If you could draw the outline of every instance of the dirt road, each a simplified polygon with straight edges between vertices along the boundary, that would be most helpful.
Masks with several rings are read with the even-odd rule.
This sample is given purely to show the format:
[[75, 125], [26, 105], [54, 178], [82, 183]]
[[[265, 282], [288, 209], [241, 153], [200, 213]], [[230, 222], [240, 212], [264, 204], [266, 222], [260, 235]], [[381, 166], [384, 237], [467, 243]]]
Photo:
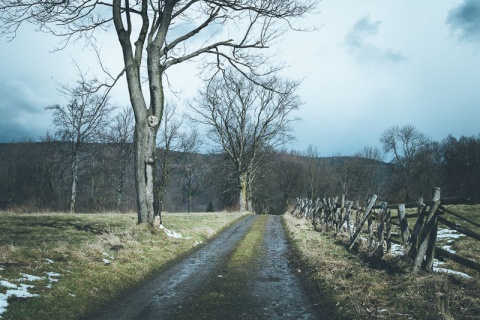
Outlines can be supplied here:
[[260, 255], [251, 261], [247, 273], [238, 274], [227, 267], [227, 259], [238, 243], [245, 235], [254, 221], [259, 216], [248, 216], [204, 246], [169, 267], [142, 286], [137, 288], [117, 301], [107, 306], [89, 319], [228, 319], [331, 319], [314, 300], [314, 295], [306, 293], [296, 272], [290, 267], [287, 241], [283, 229], [280, 216], [269, 216], [266, 226]]

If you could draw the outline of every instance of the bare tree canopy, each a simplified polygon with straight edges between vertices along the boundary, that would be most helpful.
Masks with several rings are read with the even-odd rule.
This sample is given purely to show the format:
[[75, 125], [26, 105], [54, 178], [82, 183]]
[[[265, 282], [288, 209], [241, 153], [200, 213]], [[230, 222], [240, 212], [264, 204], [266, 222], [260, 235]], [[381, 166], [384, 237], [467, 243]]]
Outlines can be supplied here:
[[181, 158], [188, 153], [195, 152], [201, 143], [196, 128], [192, 128], [188, 131], [182, 128], [184, 125], [185, 115], [178, 115], [174, 112], [177, 110], [175, 103], [167, 102], [164, 109], [164, 116], [159, 131], [157, 142], [157, 146], [160, 150], [159, 172], [156, 183], [156, 191], [158, 195], [154, 208], [156, 214], [162, 224], [162, 219], [161, 212], [165, 209], [163, 208], [167, 186], [170, 181], [174, 169], [174, 165]]
[[106, 85], [107, 91], [122, 75], [126, 74], [128, 89], [135, 116], [135, 166], [138, 218], [139, 223], [154, 221], [154, 205], [156, 194], [154, 190], [156, 172], [156, 136], [163, 115], [164, 99], [164, 77], [167, 70], [174, 66], [201, 56], [209, 55], [214, 58], [203, 62], [217, 70], [232, 66], [245, 76], [270, 74], [279, 69], [267, 63], [269, 56], [259, 54], [257, 50], [267, 48], [286, 30], [292, 27], [291, 20], [313, 10], [317, 1], [311, 0], [204, 0], [122, 1], [118, 0], [106, 1], [76, 0], [67, 1], [13, 0], [0, 0], [0, 35], [14, 37], [22, 24], [28, 22], [34, 24], [39, 30], [61, 36], [66, 46], [71, 40], [82, 38], [95, 45], [95, 32], [114, 29], [122, 49], [124, 66], [116, 76], [109, 73], [110, 81]]
[[95, 81], [89, 81], [81, 74], [81, 79], [77, 82], [77, 86], [72, 88], [63, 85], [59, 90], [68, 96], [69, 102], [65, 105], [53, 105], [45, 108], [53, 111], [53, 122], [56, 128], [56, 136], [62, 141], [67, 142], [69, 147], [68, 154], [71, 160], [72, 174], [72, 183], [71, 192], [70, 211], [75, 213], [76, 194], [80, 165], [83, 159], [79, 155], [86, 143], [99, 141], [101, 137], [105, 135], [109, 120], [109, 114], [114, 108], [108, 104], [108, 99], [95, 93]]
[[253, 179], [256, 172], [256, 166], [264, 152], [278, 147], [292, 139], [290, 123], [296, 119], [291, 117], [291, 112], [299, 108], [301, 101], [295, 93], [299, 83], [282, 80], [276, 77], [271, 77], [260, 85], [244, 77], [237, 72], [229, 70], [223, 76], [219, 76], [210, 81], [200, 94], [201, 98], [192, 105], [191, 109], [198, 115], [196, 121], [205, 125], [209, 128], [209, 138], [221, 148], [228, 156], [235, 169], [238, 180], [240, 192], [240, 209], [249, 211], [248, 199], [247, 195], [251, 189]]
[[394, 156], [393, 163], [399, 167], [403, 174], [405, 194], [405, 200], [410, 202], [410, 189], [411, 179], [413, 171], [417, 166], [419, 162], [419, 156], [422, 150], [426, 147], [429, 142], [429, 140], [423, 133], [419, 131], [412, 125], [406, 125], [402, 126], [393, 126], [382, 133], [380, 140], [386, 153], [393, 153]]

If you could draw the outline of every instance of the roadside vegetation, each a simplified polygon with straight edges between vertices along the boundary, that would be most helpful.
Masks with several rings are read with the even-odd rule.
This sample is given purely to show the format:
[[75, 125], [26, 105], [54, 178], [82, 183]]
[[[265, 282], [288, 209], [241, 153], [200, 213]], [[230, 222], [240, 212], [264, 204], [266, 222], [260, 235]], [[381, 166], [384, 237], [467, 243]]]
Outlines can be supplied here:
[[[178, 213], [164, 213], [165, 227], [180, 234], [169, 236], [163, 231], [144, 225], [137, 225], [137, 214], [0, 214], [0, 298], [0, 310], [4, 311], [0, 316], [4, 319], [74, 319], [114, 298], [129, 288], [140, 283], [171, 261], [204, 242], [241, 217], [244, 213], [215, 212], [186, 214]], [[8, 290], [18, 290], [16, 297], [11, 295], [6, 299]]]
[[399, 256], [385, 256], [381, 261], [376, 261], [363, 250], [361, 245], [357, 254], [349, 253], [345, 248], [349, 237], [335, 237], [327, 232], [319, 232], [314, 230], [309, 221], [296, 218], [287, 213], [284, 217], [284, 223], [296, 255], [302, 259], [303, 271], [312, 282], [332, 299], [336, 301], [337, 313], [341, 318], [352, 319], [477, 319], [480, 311], [480, 279], [476, 274], [470, 279], [441, 273], [413, 275], [407, 270], [410, 265]]

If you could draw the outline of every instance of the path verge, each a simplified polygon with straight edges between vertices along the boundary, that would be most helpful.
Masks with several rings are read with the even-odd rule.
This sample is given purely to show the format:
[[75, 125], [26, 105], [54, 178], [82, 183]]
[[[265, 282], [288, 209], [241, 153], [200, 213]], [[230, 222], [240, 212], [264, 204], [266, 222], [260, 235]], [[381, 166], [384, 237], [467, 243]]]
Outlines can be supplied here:
[[288, 235], [295, 250], [301, 258], [311, 281], [328, 293], [332, 299], [336, 301], [339, 316], [348, 319], [373, 319], [377, 318], [396, 319], [475, 319], [480, 311], [480, 286], [477, 279], [464, 279], [456, 276], [439, 274], [433, 275], [429, 274], [413, 275], [400, 268], [391, 268], [399, 262], [380, 265], [374, 263], [366, 257], [349, 253], [345, 248], [346, 241], [334, 237], [328, 233], [315, 232], [310, 223], [305, 219], [297, 219], [286, 212], [284, 216], [284, 221]]

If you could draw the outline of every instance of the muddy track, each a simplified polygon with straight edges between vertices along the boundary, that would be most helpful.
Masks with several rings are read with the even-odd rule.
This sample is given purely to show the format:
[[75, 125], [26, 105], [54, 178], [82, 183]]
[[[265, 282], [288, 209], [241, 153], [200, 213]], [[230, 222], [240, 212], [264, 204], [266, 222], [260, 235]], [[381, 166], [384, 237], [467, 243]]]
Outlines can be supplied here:
[[310, 300], [309, 295], [296, 274], [289, 265], [288, 245], [283, 229], [280, 216], [270, 216], [267, 221], [260, 254], [249, 262], [247, 272], [239, 272], [228, 267], [228, 259], [238, 243], [245, 235], [258, 216], [248, 216], [191, 254], [168, 267], [162, 272], [120, 299], [106, 306], [94, 315], [90, 315], [88, 319], [252, 319], [323, 319], [322, 314], [327, 314], [320, 310], [318, 304]]

